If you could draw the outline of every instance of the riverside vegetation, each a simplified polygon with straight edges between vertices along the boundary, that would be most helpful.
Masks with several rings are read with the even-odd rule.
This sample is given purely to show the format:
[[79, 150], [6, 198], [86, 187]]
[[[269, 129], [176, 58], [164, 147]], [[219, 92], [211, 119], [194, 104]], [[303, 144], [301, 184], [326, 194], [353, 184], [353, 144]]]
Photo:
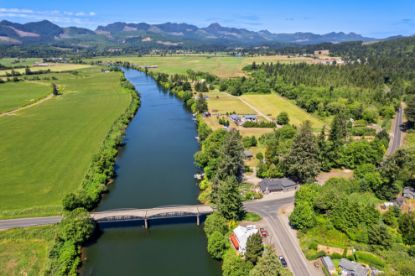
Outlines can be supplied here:
[[[62, 222], [55, 226], [46, 227], [48, 236], [34, 230], [34, 237], [39, 233], [39, 241], [45, 238], [43, 250], [49, 251], [45, 256], [40, 254], [39, 248], [39, 257], [44, 258], [39, 261], [39, 267], [32, 267], [40, 273], [50, 275], [76, 275], [80, 260], [80, 249], [83, 243], [93, 235], [95, 227], [94, 222], [90, 219], [88, 211], [97, 204], [102, 193], [106, 191], [106, 185], [114, 175], [114, 163], [118, 147], [122, 145], [122, 138], [126, 127], [129, 121], [134, 115], [140, 103], [138, 95], [133, 86], [122, 76], [117, 84], [117, 77], [120, 78], [120, 73], [114, 72], [119, 70], [112, 68], [94, 68], [87, 71], [75, 71], [68, 74], [76, 78], [80, 76], [88, 81], [88, 85], [82, 86], [81, 93], [86, 93], [84, 89], [97, 90], [96, 84], [101, 81], [107, 83], [100, 76], [106, 75], [106, 81], [116, 81], [105, 89], [98, 90], [103, 98], [107, 97], [111, 102], [111, 106], [123, 106], [126, 101], [117, 102], [111, 94], [111, 89], [115, 88], [115, 94], [120, 93], [125, 100], [124, 95], [128, 95], [128, 104], [124, 110], [115, 109], [107, 106], [105, 110], [99, 114], [99, 120], [106, 124], [113, 115], [117, 113], [118, 119], [112, 121], [112, 127], [97, 125], [108, 132], [99, 139], [103, 142], [99, 151], [95, 154], [82, 182], [79, 192], [67, 194], [63, 199], [64, 215]], [[38, 81], [40, 86], [44, 87], [47, 82], [51, 80], [58, 83], [58, 85], [53, 84], [53, 94], [63, 98], [58, 102], [53, 102], [46, 111], [42, 109], [44, 105], [34, 112], [43, 113], [48, 118], [51, 109], [60, 103], [65, 102], [67, 97], [71, 97], [71, 83], [61, 82], [62, 78], [67, 82], [67, 72], [58, 74], [46, 74], [43, 78], [38, 80], [38, 76], [22, 76], [19, 85], [27, 86], [26, 81], [32, 79]], [[1, 242], [11, 249], [12, 244], [6, 242], [18, 230], [9, 230], [2, 237]], [[13, 262], [14, 254], [6, 255], [3, 262]], [[99, 106], [99, 94], [94, 99], [94, 106]], [[2, 118], [2, 122], [7, 126], [9, 118]], [[26, 122], [25, 116], [17, 118], [22, 123]], [[83, 104], [88, 104], [87, 98], [83, 97]], [[23, 270], [33, 269], [23, 265]], [[31, 230], [27, 230], [27, 236], [30, 237]], [[74, 94], [71, 103], [76, 99]], [[24, 237], [20, 242], [26, 242]], [[27, 114], [33, 110], [26, 110]], [[42, 130], [47, 131], [43, 125]], [[86, 131], [81, 126], [80, 130]], [[105, 116], [106, 112], [111, 116]], [[78, 107], [83, 105], [78, 103]], [[60, 120], [65, 119], [60, 116]]]

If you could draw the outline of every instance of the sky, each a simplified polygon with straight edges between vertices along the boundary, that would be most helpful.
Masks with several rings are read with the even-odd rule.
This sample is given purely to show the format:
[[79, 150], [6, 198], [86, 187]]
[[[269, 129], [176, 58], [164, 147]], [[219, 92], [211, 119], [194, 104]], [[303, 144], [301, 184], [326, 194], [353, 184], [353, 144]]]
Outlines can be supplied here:
[[396, 35], [415, 35], [415, 0], [308, 0], [241, 0], [237, 1], [215, 0], [203, 1], [193, 0], [189, 1], [171, 0], [116, 0], [18, 0], [8, 1], [0, 0], [0, 19], [23, 23], [47, 19], [61, 26], [76, 26], [94, 29], [99, 25], [104, 25], [118, 21], [133, 23], [145, 22], [150, 23], [162, 23], [169, 22], [194, 24], [199, 27], [206, 27], [211, 23], [216, 22], [224, 26], [243, 28], [256, 31], [266, 29], [275, 33], [311, 32], [321, 34], [331, 32], [354, 32], [370, 37], [381, 38]]

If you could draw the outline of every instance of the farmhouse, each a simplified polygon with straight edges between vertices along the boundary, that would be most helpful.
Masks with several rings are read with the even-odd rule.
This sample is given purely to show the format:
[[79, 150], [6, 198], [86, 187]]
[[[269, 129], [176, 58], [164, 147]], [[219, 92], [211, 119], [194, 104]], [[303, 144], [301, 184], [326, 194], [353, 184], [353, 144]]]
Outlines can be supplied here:
[[243, 116], [243, 121], [245, 122], [249, 121], [252, 122], [256, 122], [257, 118], [257, 116], [255, 115], [247, 115]]
[[405, 187], [403, 191], [403, 197], [406, 198], [411, 199], [415, 199], [415, 188], [409, 187]]
[[244, 254], [246, 250], [246, 246], [248, 238], [252, 235], [258, 233], [258, 230], [255, 225], [249, 225], [245, 227], [243, 226], [239, 226], [234, 229], [232, 235], [230, 236], [230, 240], [235, 249], [238, 250], [239, 253]]
[[238, 124], [242, 121], [241, 120], [240, 116], [239, 116], [235, 114], [231, 114], [229, 117], [233, 122], [234, 120], [234, 123]]
[[340, 275], [349, 276], [367, 276], [369, 271], [368, 269], [361, 265], [357, 263], [344, 258], [342, 258], [339, 264], [339, 266], [342, 270], [342, 274]]
[[293, 190], [297, 188], [297, 184], [293, 181], [287, 178], [267, 178], [262, 180], [259, 184], [262, 193], [268, 193], [278, 191], [284, 191]]
[[336, 274], [336, 269], [330, 257], [329, 256], [325, 256], [321, 258], [321, 260], [324, 266], [329, 273], [331, 275]]

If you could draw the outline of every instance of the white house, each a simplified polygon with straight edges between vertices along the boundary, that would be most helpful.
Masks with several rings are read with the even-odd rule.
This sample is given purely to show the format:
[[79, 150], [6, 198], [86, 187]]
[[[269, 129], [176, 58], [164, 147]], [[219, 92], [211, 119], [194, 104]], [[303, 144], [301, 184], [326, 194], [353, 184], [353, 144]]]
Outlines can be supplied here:
[[251, 235], [258, 233], [258, 230], [255, 225], [249, 225], [245, 227], [243, 226], [239, 226], [234, 229], [232, 234], [230, 238], [232, 244], [235, 248], [237, 250], [242, 254], [244, 254], [246, 250], [246, 247], [248, 239]]

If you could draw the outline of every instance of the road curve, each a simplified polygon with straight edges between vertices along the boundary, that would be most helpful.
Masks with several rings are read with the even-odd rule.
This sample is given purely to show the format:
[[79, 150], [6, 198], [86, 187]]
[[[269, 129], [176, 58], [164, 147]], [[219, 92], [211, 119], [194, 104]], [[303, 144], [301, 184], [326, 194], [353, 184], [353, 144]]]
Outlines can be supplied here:
[[401, 141], [402, 132], [401, 127], [403, 119], [403, 109], [404, 108], [400, 107], [397, 112], [395, 117], [394, 124], [393, 132], [389, 146], [387, 151], [387, 155], [391, 155], [392, 154], [400, 147]]
[[267, 225], [272, 238], [272, 242], [276, 248], [278, 253], [282, 255], [286, 258], [289, 267], [293, 274], [301, 276], [314, 275], [309, 266], [309, 264], [297, 242], [297, 241], [288, 231], [284, 225], [284, 222], [278, 217], [277, 210], [288, 204], [294, 204], [294, 197], [284, 198], [266, 201], [256, 201], [246, 202], [244, 205], [246, 210], [260, 214]]

